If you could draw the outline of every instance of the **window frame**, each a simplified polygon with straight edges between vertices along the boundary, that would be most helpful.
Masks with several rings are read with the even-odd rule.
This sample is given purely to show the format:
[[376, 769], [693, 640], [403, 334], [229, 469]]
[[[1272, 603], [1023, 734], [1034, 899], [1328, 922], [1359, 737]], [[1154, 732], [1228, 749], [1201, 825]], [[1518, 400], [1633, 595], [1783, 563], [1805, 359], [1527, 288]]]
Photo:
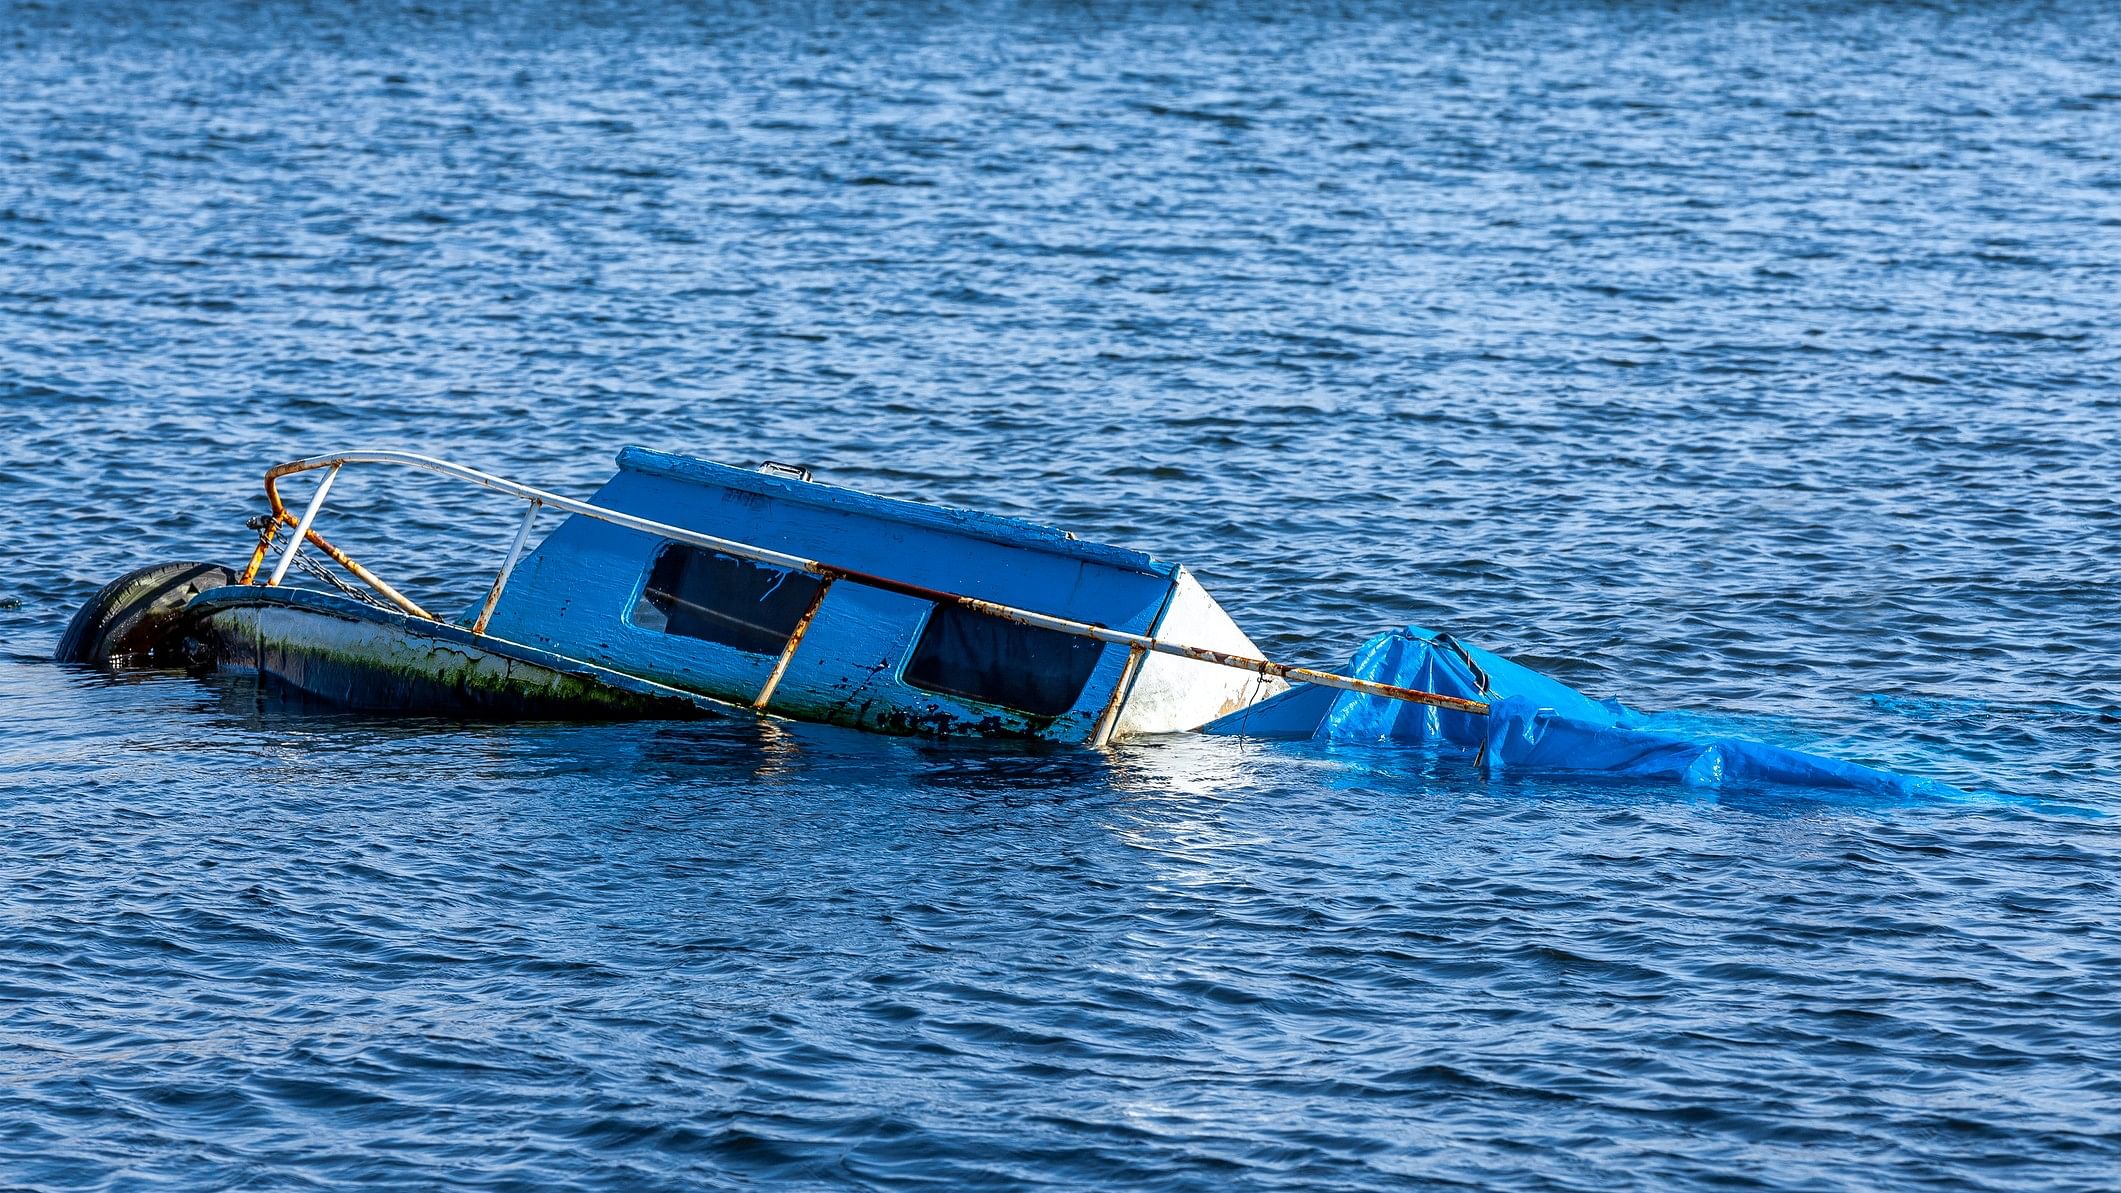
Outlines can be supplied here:
[[[995, 709], [1026, 719], [1049, 720], [1065, 716], [1079, 707], [1105, 658], [1107, 642], [1034, 626], [1028, 626], [949, 602], [934, 601], [930, 603], [904, 653], [894, 677], [903, 686], [927, 695]], [[1087, 649], [1090, 661], [1066, 706], [1052, 712], [1036, 711], [1000, 701], [955, 691], [939, 690], [915, 681], [909, 674], [937, 616], [947, 610], [953, 614], [989, 620], [1029, 633], [1045, 634], [1083, 644]]]
[[621, 618], [628, 629], [663, 642], [700, 644], [732, 652], [750, 659], [773, 659], [784, 653], [804, 621], [800, 612], [772, 650], [757, 650], [718, 638], [670, 630], [667, 625], [668, 613], [658, 608], [667, 620], [664, 626], [645, 624], [638, 618], [643, 605], [654, 605], [648, 596], [657, 570], [674, 551], [686, 551], [733, 562], [756, 570], [782, 573], [782, 584], [792, 580], [808, 582], [812, 587], [805, 597], [801, 609], [807, 612], [827, 588], [825, 581], [815, 576], [716, 550], [670, 539], [661, 539], [641, 569]]

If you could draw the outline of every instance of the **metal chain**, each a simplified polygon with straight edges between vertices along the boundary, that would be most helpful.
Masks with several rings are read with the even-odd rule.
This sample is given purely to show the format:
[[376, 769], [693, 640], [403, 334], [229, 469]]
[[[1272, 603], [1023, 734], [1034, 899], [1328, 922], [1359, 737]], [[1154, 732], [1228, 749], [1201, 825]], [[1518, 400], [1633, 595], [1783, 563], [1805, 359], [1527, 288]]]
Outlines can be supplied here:
[[[294, 565], [349, 597], [373, 607], [395, 614], [396, 610], [365, 592], [352, 586], [305, 554], [297, 553]], [[249, 519], [247, 525], [258, 531], [261, 545], [268, 556], [280, 533], [280, 522], [268, 515]]]
[[394, 613], [399, 612], [381, 601], [347, 583], [331, 571], [304, 554], [298, 554], [295, 559], [296, 566], [328, 584], [349, 597], [375, 608]]

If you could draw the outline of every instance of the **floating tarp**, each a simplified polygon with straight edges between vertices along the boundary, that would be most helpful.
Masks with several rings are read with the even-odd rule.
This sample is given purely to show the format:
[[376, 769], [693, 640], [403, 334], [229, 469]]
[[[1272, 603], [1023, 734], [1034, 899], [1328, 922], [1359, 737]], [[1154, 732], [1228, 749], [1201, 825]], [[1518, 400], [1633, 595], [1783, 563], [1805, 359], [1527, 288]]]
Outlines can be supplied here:
[[1208, 733], [1345, 742], [1390, 740], [1467, 753], [1492, 772], [1511, 769], [1570, 771], [1675, 782], [1691, 787], [1772, 784], [1843, 790], [1895, 798], [1954, 796], [1959, 792], [1942, 784], [1753, 741], [1701, 732], [1701, 726], [1681, 714], [1643, 714], [1612, 700], [1600, 701], [1542, 674], [1441, 633], [1411, 627], [1374, 636], [1359, 649], [1346, 672], [1355, 678], [1487, 702], [1489, 715], [1468, 714], [1382, 697], [1304, 685], [1205, 725]]

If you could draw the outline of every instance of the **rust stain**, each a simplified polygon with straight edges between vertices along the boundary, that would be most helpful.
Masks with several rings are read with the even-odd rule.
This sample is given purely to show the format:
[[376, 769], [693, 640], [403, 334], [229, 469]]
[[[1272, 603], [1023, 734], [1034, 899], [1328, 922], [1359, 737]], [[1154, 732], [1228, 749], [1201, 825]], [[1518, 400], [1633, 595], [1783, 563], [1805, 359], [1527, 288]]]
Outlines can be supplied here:
[[752, 703], [754, 708], [764, 710], [785, 674], [809, 626], [821, 607], [833, 581], [827, 577], [816, 589], [810, 601], [798, 619], [772, 670], [757, 696]]
[[1088, 743], [1093, 747], [1101, 747], [1108, 743], [1142, 661], [1149, 651], [1141, 643], [1130, 646], [1127, 661], [1102, 712]]
[[258, 541], [246, 566], [240, 574], [239, 583], [249, 585], [254, 583], [273, 542], [277, 536], [280, 521], [275, 515], [265, 515], [250, 519], [246, 525], [259, 533]]

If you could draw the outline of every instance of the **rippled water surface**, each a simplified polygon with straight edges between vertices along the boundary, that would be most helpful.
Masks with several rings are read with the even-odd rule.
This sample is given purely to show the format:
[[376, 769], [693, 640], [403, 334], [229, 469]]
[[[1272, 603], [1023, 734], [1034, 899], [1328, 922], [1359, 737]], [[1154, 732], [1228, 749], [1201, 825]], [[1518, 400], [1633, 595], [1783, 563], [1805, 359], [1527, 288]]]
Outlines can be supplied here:
[[[35, 1188], [1426, 1187], [2110, 1188], [2121, 1167], [2121, 334], [2121, 18], [2110, 4], [1813, 7], [1756, 4], [1358, 5], [344, 5], [24, 3], [0, 11], [0, 1185]], [[292, 714], [178, 675], [107, 676], [43, 662], [72, 609], [101, 582], [151, 559], [241, 559], [265, 464], [347, 445], [409, 446], [579, 494], [632, 442], [743, 463], [784, 458], [870, 491], [1025, 514], [1190, 563], [1270, 651], [1331, 663], [1379, 627], [1437, 625], [1637, 705], [1723, 713], [1755, 733], [1945, 780], [1980, 795], [1912, 806], [1474, 774], [1388, 751], [1184, 739], [1099, 754], [950, 745], [758, 724], [472, 725]], [[475, 590], [506, 544], [509, 509], [441, 488], [349, 473], [328, 516], [346, 542], [419, 593]]]

